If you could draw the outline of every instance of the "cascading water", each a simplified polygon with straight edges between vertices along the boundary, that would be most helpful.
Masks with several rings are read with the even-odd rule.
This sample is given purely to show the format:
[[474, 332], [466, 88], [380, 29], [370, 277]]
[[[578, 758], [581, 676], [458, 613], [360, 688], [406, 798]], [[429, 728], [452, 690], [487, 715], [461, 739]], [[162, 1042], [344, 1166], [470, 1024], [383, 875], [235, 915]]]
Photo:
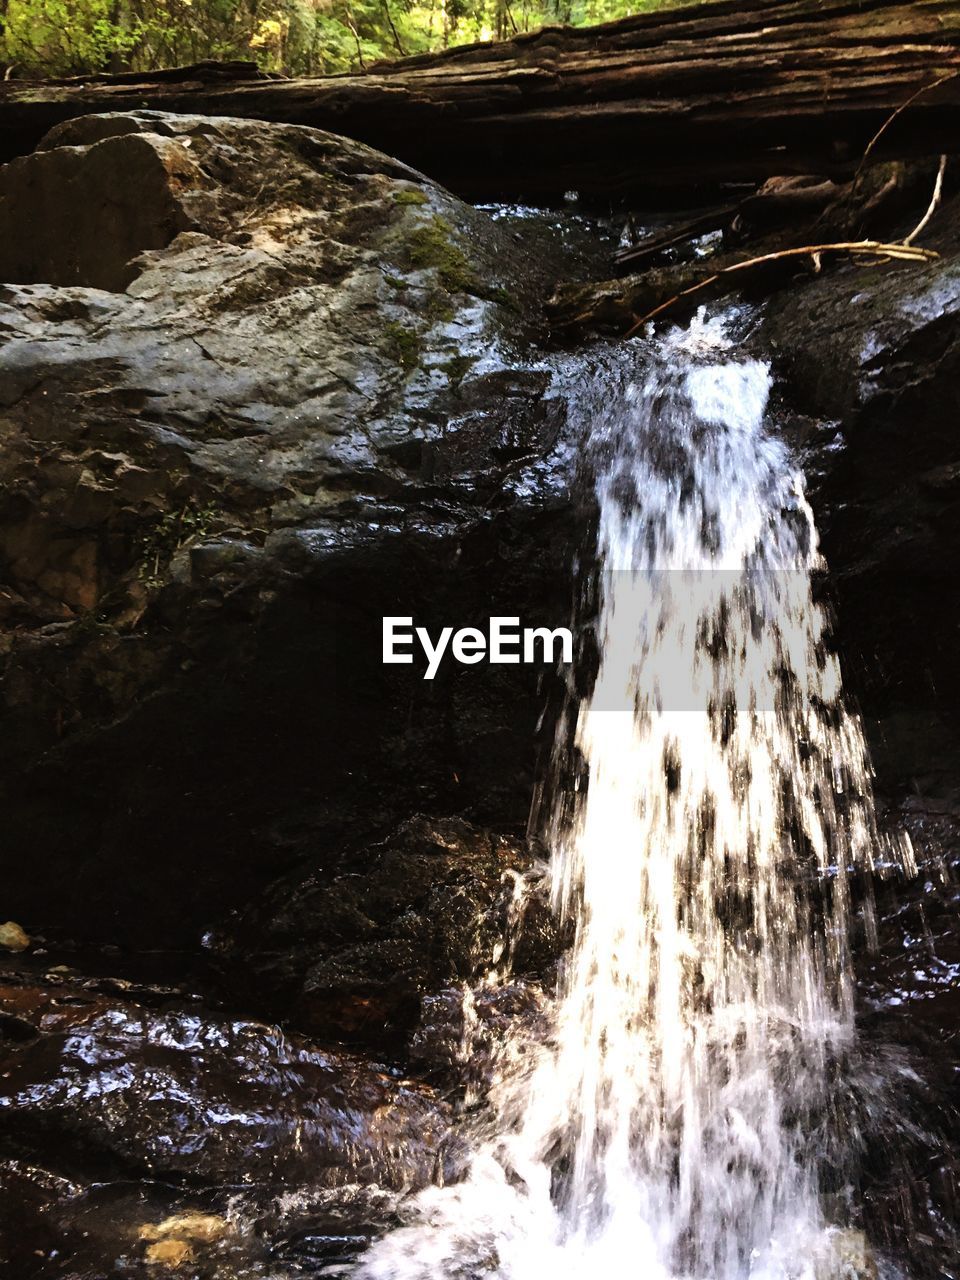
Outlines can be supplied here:
[[786, 449], [763, 428], [770, 380], [765, 364], [734, 358], [719, 323], [697, 321], [689, 332], [664, 340], [641, 381], [594, 423], [603, 582], [597, 683], [577, 714], [576, 742], [589, 781], [580, 793], [560, 796], [549, 827], [555, 907], [575, 922], [575, 939], [551, 1013], [551, 1035], [538, 1045], [520, 1038], [505, 1051], [485, 1136], [478, 1137], [464, 1181], [417, 1196], [407, 1224], [376, 1243], [360, 1267], [370, 1280], [497, 1275], [507, 1280], [581, 1280], [587, 1274], [718, 1280], [809, 1277], [830, 1273], [829, 1222], [819, 1202], [820, 1172], [813, 1119], [829, 1105], [830, 1064], [841, 1058], [854, 1036], [848, 945], [851, 876], [871, 868], [878, 844], [863, 734], [842, 704], [838, 664], [823, 642], [823, 614], [811, 595], [811, 572], [819, 562], [813, 519]]

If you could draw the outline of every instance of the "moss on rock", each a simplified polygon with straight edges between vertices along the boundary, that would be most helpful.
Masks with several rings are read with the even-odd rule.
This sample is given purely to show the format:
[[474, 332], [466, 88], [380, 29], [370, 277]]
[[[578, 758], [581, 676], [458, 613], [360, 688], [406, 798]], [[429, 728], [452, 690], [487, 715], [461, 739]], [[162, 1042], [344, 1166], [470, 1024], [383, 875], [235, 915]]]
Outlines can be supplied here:
[[419, 365], [422, 353], [420, 336], [415, 330], [394, 322], [385, 326], [385, 331], [388, 341], [388, 348], [393, 359], [406, 370], [412, 370]]
[[435, 269], [442, 284], [450, 292], [475, 292], [478, 286], [477, 277], [465, 255], [453, 239], [454, 232], [449, 222], [437, 214], [429, 222], [418, 227], [409, 237], [409, 256], [412, 267], [423, 269]]
[[406, 206], [421, 206], [428, 203], [428, 198], [424, 192], [414, 188], [404, 188], [394, 192], [393, 199], [397, 205]]

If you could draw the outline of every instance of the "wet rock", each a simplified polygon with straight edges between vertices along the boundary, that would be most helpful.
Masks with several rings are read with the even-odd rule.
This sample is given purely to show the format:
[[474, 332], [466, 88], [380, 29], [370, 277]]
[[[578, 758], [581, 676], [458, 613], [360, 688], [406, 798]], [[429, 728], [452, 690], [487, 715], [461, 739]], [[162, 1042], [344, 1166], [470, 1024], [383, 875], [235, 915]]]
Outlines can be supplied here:
[[957, 922], [960, 857], [956, 805], [960, 758], [960, 692], [954, 642], [960, 623], [960, 535], [953, 487], [960, 460], [956, 428], [960, 366], [960, 208], [955, 198], [943, 204], [922, 242], [941, 251], [941, 259], [923, 266], [854, 268], [812, 281], [772, 300], [760, 327], [768, 350], [773, 346], [786, 430], [792, 434], [804, 464], [830, 573], [826, 588], [837, 622], [846, 686], [862, 709], [880, 794], [893, 798], [884, 822], [912, 838], [920, 873], [906, 882], [881, 866], [872, 909], [868, 898], [861, 912], [874, 922], [875, 951], [863, 929], [857, 948], [860, 1048], [843, 1067], [847, 1083], [835, 1107], [840, 1134], [831, 1189], [841, 1201], [849, 1185], [851, 1152], [860, 1160], [861, 1221], [875, 1249], [909, 1275], [934, 1280], [949, 1272], [957, 1255], [960, 1122], [956, 1102], [960, 967]]
[[148, 1246], [144, 1256], [147, 1263], [176, 1268], [194, 1262], [194, 1252], [189, 1243], [183, 1239], [169, 1238], [157, 1242]]
[[422, 997], [457, 981], [468, 984], [498, 969], [507, 956], [514, 971], [544, 973], [560, 950], [557, 925], [546, 901], [534, 890], [518, 895], [518, 888], [533, 862], [526, 843], [480, 829], [460, 819], [429, 819], [421, 816], [404, 822], [384, 840], [356, 849], [345, 848], [306, 877], [291, 876], [275, 885], [232, 928], [220, 946], [234, 986], [283, 1011], [288, 1021], [307, 1033], [397, 1048], [420, 1022]]
[[[315, 1187], [371, 1182], [396, 1187], [420, 1186], [432, 1179], [449, 1143], [447, 1111], [426, 1089], [399, 1082], [349, 1055], [326, 1053], [269, 1025], [218, 1017], [197, 1005], [151, 1010], [135, 1002], [99, 997], [73, 982], [50, 987], [11, 982], [0, 988], [0, 1011], [22, 1031], [3, 1042], [0, 1063], [0, 1140], [10, 1151], [29, 1150], [32, 1161], [108, 1179], [116, 1176], [185, 1179], [194, 1185], [263, 1184]], [[217, 1220], [192, 1213], [163, 1220], [154, 1233], [160, 1243], [167, 1238], [207, 1243], [220, 1228]]]
[[0, 1190], [18, 1208], [17, 1223], [0, 1220], [0, 1264], [19, 1280], [98, 1280], [115, 1275], [126, 1280], [154, 1280], [175, 1272], [147, 1261], [147, 1251], [155, 1244], [141, 1236], [143, 1215], [214, 1216], [227, 1223], [229, 1231], [212, 1241], [175, 1237], [190, 1247], [196, 1260], [184, 1274], [210, 1280], [255, 1280], [316, 1274], [351, 1263], [396, 1211], [398, 1195], [373, 1187], [353, 1186], [328, 1190], [306, 1187], [249, 1188], [235, 1183], [218, 1189], [180, 1188], [151, 1178], [140, 1182], [127, 1178], [65, 1184], [35, 1166], [15, 1173], [12, 1161], [0, 1160]]
[[875, 949], [862, 937], [856, 950], [859, 987], [858, 1042], [838, 1073], [838, 1094], [834, 1102], [834, 1149], [824, 1153], [841, 1215], [847, 1202], [851, 1158], [859, 1164], [860, 1222], [878, 1253], [918, 1280], [936, 1280], [949, 1271], [960, 1245], [957, 1227], [960, 1198], [960, 1117], [956, 1097], [958, 1021], [960, 1017], [960, 888], [960, 825], [956, 813], [914, 797], [884, 815], [885, 826], [910, 834], [919, 872], [911, 879], [889, 874], [877, 879], [874, 897]]
[[[412, 812], [460, 813], [516, 831], [524, 824], [535, 764], [541, 673], [531, 667], [453, 670], [426, 686], [417, 670], [381, 667], [380, 616], [411, 611], [425, 625], [471, 624], [496, 612], [555, 627], [569, 616], [571, 551], [578, 537], [568, 498], [575, 461], [555, 372], [536, 347], [539, 297], [573, 261], [562, 238], [537, 231], [536, 253], [525, 252], [523, 221], [496, 222], [385, 155], [318, 131], [258, 122], [138, 113], [75, 120], [53, 131], [40, 152], [6, 171], [3, 213], [17, 228], [3, 243], [8, 284], [0, 289], [0, 564], [0, 712], [9, 912], [73, 936], [135, 946], [147, 931], [160, 947], [192, 944], [215, 918], [249, 901], [279, 875], [333, 856], [343, 842], [374, 841]], [[115, 229], [103, 193], [75, 219], [45, 214], [55, 196], [64, 210], [107, 175], [124, 212]], [[149, 170], [149, 199], [132, 179]]]
[[[187, 149], [166, 138], [146, 138], [131, 120], [129, 132], [116, 131], [96, 140], [91, 129], [59, 129], [36, 154], [17, 159], [0, 170], [0, 279], [10, 282], [73, 285], [112, 290], [122, 290], [138, 273], [131, 260], [142, 251], [165, 248], [177, 233], [198, 225], [190, 209], [204, 199], [204, 176]], [[24, 225], [33, 228], [29, 237], [22, 234]]]
[[148, 1223], [141, 1227], [138, 1234], [141, 1239], [152, 1242], [181, 1237], [186, 1240], [213, 1243], [230, 1233], [231, 1227], [225, 1218], [216, 1215], [199, 1213], [180, 1213], [165, 1219], [159, 1223]]
[[27, 950], [31, 944], [29, 937], [20, 925], [12, 921], [8, 921], [0, 924], [0, 948], [15, 952]]
[[409, 1055], [411, 1063], [421, 1076], [454, 1091], [469, 1102], [485, 1095], [496, 1075], [497, 1070], [522, 1041], [527, 1044], [546, 1038], [547, 1029], [543, 988], [539, 985], [522, 979], [472, 988], [465, 986], [446, 989], [424, 998], [421, 1019], [411, 1040]]
[[867, 1015], [861, 1020], [859, 1042], [843, 1063], [834, 1103], [831, 1141], [821, 1150], [826, 1190], [835, 1196], [841, 1216], [848, 1214], [852, 1167], [856, 1167], [857, 1217], [876, 1253], [918, 1280], [937, 1280], [952, 1267], [960, 1241], [956, 1225], [960, 1171], [956, 1155], [960, 1138], [960, 1120], [955, 1101], [955, 1064], [930, 1054], [930, 1045], [912, 1031], [909, 1018]]
[[878, 1015], [887, 1014], [910, 1021], [909, 1042], [924, 1042], [934, 1059], [955, 1057], [956, 1030], [960, 1023], [960, 818], [955, 811], [912, 798], [886, 816], [888, 824], [909, 833], [917, 861], [918, 875], [905, 880], [899, 876], [882, 880], [875, 887], [876, 949], [862, 948], [859, 964], [860, 985], [865, 1004]]
[[[175, 1214], [159, 1223], [147, 1223], [139, 1229], [138, 1238], [146, 1243], [142, 1258], [147, 1265], [160, 1265], [174, 1269], [196, 1262], [200, 1254], [205, 1272], [216, 1271], [216, 1254], [212, 1248], [236, 1233], [236, 1225], [217, 1215], [190, 1212]], [[234, 1253], [238, 1241], [230, 1241], [233, 1246], [227, 1253]]]

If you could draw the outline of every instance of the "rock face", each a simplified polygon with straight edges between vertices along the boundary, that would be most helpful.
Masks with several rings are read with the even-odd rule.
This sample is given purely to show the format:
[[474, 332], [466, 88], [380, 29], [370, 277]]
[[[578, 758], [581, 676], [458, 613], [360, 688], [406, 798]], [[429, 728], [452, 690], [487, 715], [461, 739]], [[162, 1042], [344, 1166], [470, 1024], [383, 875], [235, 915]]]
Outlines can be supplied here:
[[188, 1176], [203, 1185], [227, 1184], [241, 1176], [246, 1183], [316, 1187], [371, 1182], [402, 1189], [432, 1181], [449, 1131], [445, 1108], [423, 1090], [398, 1084], [349, 1056], [322, 1052], [267, 1025], [219, 1018], [201, 1007], [169, 1005], [159, 1010], [63, 980], [54, 985], [9, 983], [0, 990], [0, 1008], [9, 1037], [3, 1051], [0, 1121], [5, 1141], [22, 1142], [60, 1168], [66, 1165], [176, 1179]]
[[375, 839], [412, 813], [462, 813], [518, 829], [526, 817], [541, 705], [535, 668], [449, 672], [427, 685], [418, 669], [381, 667], [380, 615], [411, 609], [425, 625], [469, 624], [498, 611], [556, 625], [569, 614], [572, 531], [567, 490], [544, 460], [563, 452], [566, 412], [549, 367], [531, 348], [538, 295], [573, 264], [568, 242], [519, 243], [511, 226], [467, 207], [413, 171], [361, 146], [308, 128], [137, 113], [80, 119], [55, 129], [38, 153], [6, 169], [2, 180], [3, 272], [13, 283], [0, 289], [0, 509], [3, 799], [9, 867], [7, 911], [84, 939], [182, 944], [304, 857], [317, 861], [349, 839]]
[[[0, 1235], [0, 1262], [25, 1277], [202, 1272], [219, 1280], [285, 1266], [318, 1268], [354, 1252], [390, 1212], [385, 1189], [421, 1185], [456, 1165], [449, 1109], [431, 1093], [340, 1049], [321, 1049], [289, 1028], [404, 1059], [455, 1090], [463, 990], [501, 960], [505, 939], [520, 972], [543, 975], [558, 951], [553, 921], [536, 895], [519, 905], [515, 886], [532, 863], [524, 832], [545, 690], [535, 668], [445, 668], [428, 684], [418, 668], [382, 668], [380, 615], [413, 612], [422, 626], [483, 624], [493, 612], [556, 625], [568, 619], [577, 519], [571, 507], [572, 443], [555, 367], [538, 349], [537, 299], [576, 265], [578, 238], [471, 210], [415, 172], [365, 148], [309, 129], [142, 113], [74, 121], [0, 176], [0, 565], [0, 754], [5, 825], [4, 906], [25, 941], [0, 992], [0, 1179], [23, 1225]], [[149, 950], [171, 971], [207, 932], [206, 1001], [114, 978]], [[76, 966], [93, 954], [99, 979], [49, 964], [48, 951]], [[225, 1224], [198, 1237], [196, 1222]]]
[[96, 129], [69, 127], [47, 142], [50, 149], [11, 162], [0, 173], [0, 280], [21, 283], [39, 283], [121, 290], [139, 274], [132, 260], [147, 249], [164, 249], [177, 233], [197, 226], [191, 208], [203, 194], [203, 177], [187, 149], [172, 139], [138, 132], [132, 119], [127, 133], [108, 123], [97, 142]]
[[850, 1087], [839, 1105], [850, 1147], [862, 1151], [866, 1190], [864, 1223], [873, 1246], [908, 1261], [916, 1275], [937, 1277], [952, 1267], [960, 1242], [960, 1109], [957, 1104], [957, 1028], [960, 1023], [960, 822], [955, 811], [913, 797], [889, 818], [910, 834], [920, 874], [907, 883], [881, 882], [876, 893], [878, 948], [859, 950], [861, 1060], [850, 1072]]
[[[936, 1277], [948, 1270], [957, 1251], [960, 1122], [956, 1102], [958, 991], [957, 884], [957, 779], [960, 774], [960, 693], [954, 653], [960, 618], [960, 526], [957, 516], [960, 446], [955, 427], [960, 408], [960, 203], [945, 202], [924, 241], [943, 256], [929, 265], [843, 270], [773, 298], [761, 323], [761, 340], [773, 354], [785, 419], [803, 459], [830, 572], [827, 591], [837, 619], [845, 681], [863, 713], [880, 793], [893, 798], [911, 797], [886, 817], [911, 837], [920, 870], [914, 881], [879, 883], [876, 896], [877, 952], [860, 943], [861, 1010], [859, 1060], [848, 1065], [847, 1095], [837, 1104], [848, 1149], [860, 1152], [864, 1224], [870, 1242], [917, 1275]], [[847, 1274], [871, 1274], [856, 1258], [837, 1256]]]

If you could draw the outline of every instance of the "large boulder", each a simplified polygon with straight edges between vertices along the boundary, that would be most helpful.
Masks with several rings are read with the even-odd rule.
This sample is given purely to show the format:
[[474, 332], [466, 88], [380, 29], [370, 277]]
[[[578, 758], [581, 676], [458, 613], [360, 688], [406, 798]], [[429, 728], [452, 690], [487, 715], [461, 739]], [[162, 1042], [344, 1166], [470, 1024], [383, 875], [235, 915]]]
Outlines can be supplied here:
[[446, 669], [430, 684], [419, 669], [381, 666], [380, 615], [402, 613], [432, 627], [483, 622], [494, 611], [558, 625], [568, 616], [572, 541], [566, 410], [552, 364], [536, 351], [537, 301], [558, 273], [578, 270], [572, 241], [470, 208], [410, 169], [357, 144], [308, 128], [142, 113], [84, 118], [56, 128], [37, 153], [8, 168], [0, 182], [4, 274], [16, 282], [0, 289], [0, 565], [0, 652], [4, 666], [0, 710], [7, 914], [72, 938], [165, 946], [197, 941], [203, 927], [297, 864], [313, 865], [348, 840], [374, 839], [414, 812], [459, 813], [521, 831], [532, 785], [541, 699], [536, 668]]

